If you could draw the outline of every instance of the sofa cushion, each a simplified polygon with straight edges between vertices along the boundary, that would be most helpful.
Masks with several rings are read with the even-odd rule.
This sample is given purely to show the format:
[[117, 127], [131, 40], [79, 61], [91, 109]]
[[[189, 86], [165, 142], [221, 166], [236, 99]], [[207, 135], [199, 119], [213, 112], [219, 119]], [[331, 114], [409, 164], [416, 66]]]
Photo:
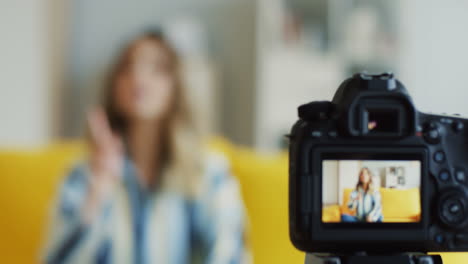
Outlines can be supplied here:
[[59, 183], [65, 171], [78, 157], [85, 150], [79, 142], [56, 143], [42, 148], [6, 150], [0, 151], [0, 207], [2, 211], [0, 219], [0, 257], [2, 263], [38, 263], [39, 254], [44, 238], [44, 229], [49, 217], [49, 209]]
[[[44, 229], [53, 197], [66, 169], [70, 167], [85, 151], [82, 142], [66, 142], [36, 149], [4, 150], [0, 151], [0, 206], [2, 213], [0, 220], [0, 257], [2, 263], [38, 263], [38, 255], [42, 241]], [[286, 153], [268, 155], [255, 152], [248, 148], [236, 146], [222, 139], [211, 141], [211, 147], [222, 152], [230, 159], [234, 175], [239, 179], [244, 200], [248, 211], [250, 222], [250, 241], [255, 263], [304, 263], [304, 254], [293, 247], [289, 240], [288, 221], [288, 181], [287, 158]], [[468, 263], [468, 253], [444, 253], [443, 258], [445, 263], [451, 264]], [[331, 212], [335, 218], [340, 213], [336, 205]]]
[[322, 222], [327, 223], [340, 222], [341, 218], [341, 213], [340, 206], [338, 205], [331, 205], [327, 206], [324, 206], [322, 209]]
[[421, 212], [420, 193], [418, 188], [407, 189], [405, 190], [385, 188], [381, 188], [380, 190], [382, 197], [382, 207], [384, 218], [387, 219], [392, 220], [392, 222], [398, 222], [398, 219], [410, 219], [414, 221], [419, 221]]
[[[382, 212], [386, 222], [413, 222], [419, 220], [421, 211], [420, 206], [420, 201], [419, 188], [413, 188], [404, 190], [400, 189], [380, 188], [382, 203]], [[347, 214], [353, 215], [355, 213], [347, 207], [349, 200], [350, 194], [354, 189], [348, 188], [343, 191], [343, 203], [341, 207], [341, 212]]]

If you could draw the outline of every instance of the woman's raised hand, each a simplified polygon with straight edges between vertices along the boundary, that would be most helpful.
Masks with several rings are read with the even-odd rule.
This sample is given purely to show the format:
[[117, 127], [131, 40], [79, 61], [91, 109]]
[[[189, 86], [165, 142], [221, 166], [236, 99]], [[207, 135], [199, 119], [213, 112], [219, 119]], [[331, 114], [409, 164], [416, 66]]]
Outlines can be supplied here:
[[360, 192], [356, 191], [357, 192], [352, 192], [351, 195], [350, 199], [351, 197], [351, 200], [355, 201], [353, 200], [360, 200], [361, 196]]
[[97, 215], [101, 208], [102, 204], [113, 192], [122, 175], [123, 163], [123, 146], [121, 138], [113, 133], [106, 115], [102, 108], [98, 108], [88, 114], [89, 135], [91, 144], [90, 149], [90, 159], [89, 163], [91, 172], [90, 179], [90, 187], [86, 203], [83, 209], [83, 217], [84, 221], [89, 223]]

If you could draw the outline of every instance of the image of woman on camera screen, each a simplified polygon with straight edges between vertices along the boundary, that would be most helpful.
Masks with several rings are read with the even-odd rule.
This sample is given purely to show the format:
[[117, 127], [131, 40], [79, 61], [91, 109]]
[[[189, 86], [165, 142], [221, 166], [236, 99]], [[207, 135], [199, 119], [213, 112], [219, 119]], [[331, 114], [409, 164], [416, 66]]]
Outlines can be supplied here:
[[355, 189], [351, 192], [347, 206], [351, 211], [356, 212], [354, 216], [346, 214], [342, 214], [341, 219], [342, 222], [382, 222], [383, 219], [381, 201], [381, 195], [378, 189], [374, 188], [373, 183], [373, 176], [371, 172], [367, 167], [364, 167], [360, 170], [359, 175], [358, 182]]
[[250, 258], [244, 242], [245, 221], [246, 217], [237, 181], [232, 175], [226, 158], [217, 153], [207, 152], [189, 106], [179, 71], [179, 58], [170, 42], [160, 32], [148, 32], [134, 39], [122, 50], [111, 72], [104, 92], [102, 107], [90, 112], [88, 119], [89, 154], [84, 161], [75, 166], [66, 177], [59, 191], [52, 218], [45, 254], [45, 263], [190, 263], [196, 260], [206, 263], [243, 263]]

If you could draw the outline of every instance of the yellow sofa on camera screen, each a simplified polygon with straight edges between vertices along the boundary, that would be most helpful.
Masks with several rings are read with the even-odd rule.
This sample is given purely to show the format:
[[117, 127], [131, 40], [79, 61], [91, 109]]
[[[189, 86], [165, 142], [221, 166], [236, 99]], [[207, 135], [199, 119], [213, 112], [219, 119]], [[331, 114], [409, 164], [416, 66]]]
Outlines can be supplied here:
[[[85, 151], [82, 142], [64, 142], [50, 145], [42, 148], [28, 149], [4, 149], [0, 151], [0, 263], [38, 263], [40, 247], [44, 234], [44, 227], [47, 220], [49, 207], [64, 173]], [[211, 142], [211, 148], [221, 151], [230, 159], [233, 172], [241, 183], [242, 193], [248, 211], [250, 223], [249, 241], [255, 263], [266, 263], [270, 264], [279, 263], [304, 263], [304, 253], [300, 252], [293, 247], [289, 241], [288, 228], [287, 189], [288, 183], [287, 156], [285, 152], [273, 155], [261, 155], [247, 148], [235, 146], [224, 140], [215, 140]], [[468, 254], [453, 253], [443, 255], [445, 263], [454, 264], [468, 263]]]
[[[380, 192], [382, 201], [382, 211], [384, 222], [404, 223], [407, 222], [418, 222], [421, 214], [419, 188], [403, 189], [380, 188]], [[342, 205], [328, 205], [323, 208], [322, 221], [325, 222], [340, 222], [340, 218], [342, 214], [346, 214], [353, 215], [353, 212], [348, 209], [347, 205], [349, 201], [350, 194], [354, 189], [345, 189], [343, 193], [343, 201]]]

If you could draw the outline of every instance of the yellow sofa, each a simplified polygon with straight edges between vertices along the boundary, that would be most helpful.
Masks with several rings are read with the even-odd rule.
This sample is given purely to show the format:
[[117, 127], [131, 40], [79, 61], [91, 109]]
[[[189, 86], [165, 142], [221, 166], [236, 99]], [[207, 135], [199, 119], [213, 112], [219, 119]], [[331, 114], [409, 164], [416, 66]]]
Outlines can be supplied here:
[[[382, 200], [382, 213], [384, 217], [384, 222], [392, 222], [396, 223], [400, 222], [419, 222], [421, 212], [420, 207], [420, 197], [419, 188], [414, 188], [402, 190], [398, 189], [380, 188], [380, 192]], [[346, 214], [353, 215], [353, 212], [348, 209], [347, 205], [349, 201], [350, 193], [354, 190], [346, 188], [343, 192], [343, 201], [341, 206], [337, 205], [330, 205], [323, 208], [322, 219], [323, 222], [340, 222], [340, 218], [342, 214]]]
[[[0, 151], [0, 263], [38, 263], [39, 250], [44, 234], [44, 227], [48, 217], [48, 212], [57, 187], [66, 169], [84, 154], [85, 150], [81, 142], [64, 142], [37, 149], [4, 149]], [[247, 208], [250, 220], [250, 242], [255, 263], [304, 263], [304, 254], [295, 249], [289, 241], [288, 229], [287, 192], [287, 155], [283, 153], [274, 155], [261, 155], [249, 149], [235, 146], [224, 140], [214, 140], [211, 144], [212, 148], [221, 151], [230, 159], [233, 171], [241, 183], [243, 197]], [[444, 259], [448, 264], [468, 263], [468, 254], [444, 254]]]

